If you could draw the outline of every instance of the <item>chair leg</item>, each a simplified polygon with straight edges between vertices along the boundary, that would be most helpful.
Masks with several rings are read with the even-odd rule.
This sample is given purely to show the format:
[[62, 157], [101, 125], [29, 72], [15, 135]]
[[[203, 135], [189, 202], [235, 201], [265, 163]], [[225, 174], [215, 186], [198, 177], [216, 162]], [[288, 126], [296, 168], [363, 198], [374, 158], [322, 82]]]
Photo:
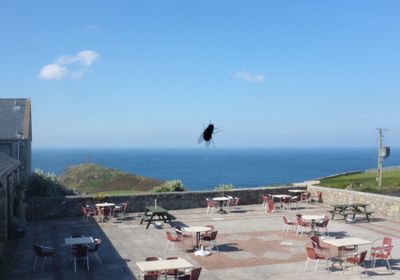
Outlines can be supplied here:
[[386, 261], [388, 265], [390, 271], [392, 271], [392, 269], [389, 262], [388, 258], [387, 257]]
[[310, 259], [308, 257], [305, 265], [305, 272], [307, 269], [307, 267]]
[[33, 266], [33, 272], [35, 269], [38, 257], [36, 256], [35, 255]]
[[102, 262], [98, 253], [96, 251], [95, 255], [99, 263], [102, 264]]
[[315, 267], [314, 272], [316, 272], [318, 268], [319, 258], [318, 260], [317, 258]]
[[42, 270], [43, 272], [45, 265], [46, 261], [46, 257], [45, 256], [42, 264], [41, 272]]

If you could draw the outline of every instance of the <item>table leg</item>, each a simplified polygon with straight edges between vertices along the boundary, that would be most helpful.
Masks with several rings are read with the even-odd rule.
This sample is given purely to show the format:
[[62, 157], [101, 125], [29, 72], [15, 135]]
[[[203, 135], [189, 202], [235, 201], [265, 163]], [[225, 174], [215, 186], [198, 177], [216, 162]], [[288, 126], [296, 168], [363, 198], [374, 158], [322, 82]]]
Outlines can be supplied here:
[[151, 224], [152, 221], [154, 216], [154, 214], [153, 212], [150, 218], [146, 227], [146, 229], [148, 229], [150, 224]]
[[200, 234], [200, 232], [196, 232], [196, 247], [199, 248]]

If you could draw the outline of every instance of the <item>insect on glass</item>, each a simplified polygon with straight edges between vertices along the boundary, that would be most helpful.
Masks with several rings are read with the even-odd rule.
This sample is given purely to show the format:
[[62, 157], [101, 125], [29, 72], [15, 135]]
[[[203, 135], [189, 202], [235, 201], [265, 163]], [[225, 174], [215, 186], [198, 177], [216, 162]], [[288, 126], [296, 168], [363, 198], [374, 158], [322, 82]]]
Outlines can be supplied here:
[[200, 136], [198, 142], [199, 143], [201, 143], [203, 141], [207, 142], [206, 143], [207, 148], [210, 144], [212, 141], [214, 148], [215, 146], [212, 136], [217, 133], [220, 131], [216, 131], [214, 125], [210, 123], [204, 130]]

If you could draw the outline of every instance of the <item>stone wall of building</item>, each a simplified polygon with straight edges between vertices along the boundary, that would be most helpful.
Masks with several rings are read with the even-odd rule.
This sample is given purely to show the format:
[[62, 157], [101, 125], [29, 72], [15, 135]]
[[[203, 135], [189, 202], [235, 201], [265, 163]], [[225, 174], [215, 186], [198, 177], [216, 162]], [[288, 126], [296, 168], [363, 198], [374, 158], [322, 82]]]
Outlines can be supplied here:
[[7, 188], [7, 178], [8, 177], [4, 176], [0, 178], [0, 243], [4, 242], [7, 240], [8, 236], [8, 209]]
[[322, 191], [322, 197], [323, 203], [329, 205], [333, 204], [350, 203], [368, 203], [370, 210], [374, 211], [375, 214], [381, 215], [398, 219], [400, 219], [400, 197], [389, 196], [369, 193], [360, 192], [349, 190], [344, 190], [324, 187], [314, 186], [308, 186], [308, 190], [314, 193], [318, 191]]
[[[107, 202], [121, 203], [127, 201], [128, 203], [128, 212], [140, 212], [144, 211], [146, 205], [154, 205], [154, 200], [157, 199], [157, 205], [158, 205], [170, 210], [180, 209], [201, 208], [207, 206], [206, 199], [225, 195], [230, 195], [233, 197], [240, 197], [240, 203], [241, 205], [262, 203], [262, 194], [277, 194], [288, 193], [288, 190], [295, 187], [275, 187], [272, 188], [237, 189], [237, 190], [217, 192], [212, 191], [202, 192], [192, 192], [156, 193], [147, 194], [124, 196], [113, 196], [106, 198]], [[81, 207], [88, 203], [96, 203], [92, 197], [79, 196], [69, 197], [43, 198], [27, 198], [26, 218], [31, 221], [62, 217], [75, 217], [81, 215]]]

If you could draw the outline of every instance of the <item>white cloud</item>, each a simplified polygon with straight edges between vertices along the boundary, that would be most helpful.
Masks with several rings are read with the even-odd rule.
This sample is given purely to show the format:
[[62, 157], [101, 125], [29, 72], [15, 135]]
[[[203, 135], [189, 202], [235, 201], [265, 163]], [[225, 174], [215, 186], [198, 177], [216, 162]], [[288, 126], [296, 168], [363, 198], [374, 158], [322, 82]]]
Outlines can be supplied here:
[[234, 74], [234, 78], [238, 80], [241, 80], [249, 82], [261, 83], [264, 82], [265, 78], [263, 75], [259, 74], [252, 74], [246, 71], [241, 71]]
[[[91, 50], [84, 50], [79, 52], [75, 55], [63, 55], [56, 59], [55, 63], [46, 65], [42, 68], [40, 72], [39, 77], [43, 79], [49, 80], [53, 79], [58, 80], [68, 77], [72, 79], [81, 79], [89, 66], [90, 66], [99, 59], [100, 55], [96, 52]], [[72, 71], [64, 65], [68, 65], [73, 68], [79, 68]]]
[[77, 58], [80, 63], [86, 66], [89, 66], [99, 58], [99, 54], [94, 51], [88, 50], [87, 50], [79, 52], [76, 56]]
[[39, 76], [39, 77], [46, 80], [60, 80], [67, 76], [69, 74], [69, 70], [66, 68], [57, 64], [49, 64], [41, 68], [43, 69], [41, 69]]

